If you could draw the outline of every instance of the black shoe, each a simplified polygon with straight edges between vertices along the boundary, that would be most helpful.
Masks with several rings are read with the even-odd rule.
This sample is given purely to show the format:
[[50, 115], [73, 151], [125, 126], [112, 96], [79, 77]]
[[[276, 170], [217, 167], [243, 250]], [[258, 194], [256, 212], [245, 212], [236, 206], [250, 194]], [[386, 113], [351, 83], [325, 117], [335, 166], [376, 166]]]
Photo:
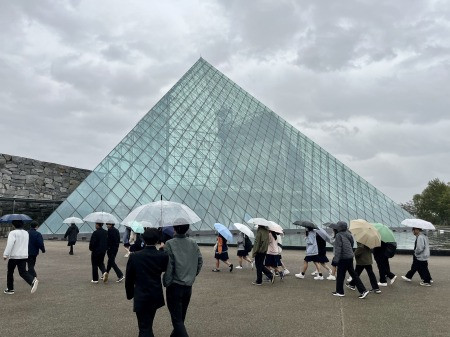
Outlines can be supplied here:
[[6, 294], [10, 295], [14, 294], [14, 290], [5, 289], [4, 292], [4, 294]]
[[234, 271], [233, 270], [233, 264], [230, 264], [229, 269], [230, 272]]
[[381, 290], [379, 289], [371, 289], [370, 292], [375, 292], [373, 293], [380, 294], [381, 292]]
[[356, 290], [356, 287], [351, 285], [348, 283], [344, 284], [346, 285], [346, 287], [354, 291]]
[[345, 295], [346, 294], [341, 294], [336, 292], [332, 292], [332, 295], [335, 296], [340, 297], [344, 297]]
[[253, 284], [251, 285], [261, 286], [262, 284], [263, 283], [258, 283], [255, 281], [251, 283]]
[[367, 291], [364, 291], [364, 292], [359, 295], [361, 296], [358, 296], [358, 298], [363, 299], [369, 294], [369, 291], [365, 290]]

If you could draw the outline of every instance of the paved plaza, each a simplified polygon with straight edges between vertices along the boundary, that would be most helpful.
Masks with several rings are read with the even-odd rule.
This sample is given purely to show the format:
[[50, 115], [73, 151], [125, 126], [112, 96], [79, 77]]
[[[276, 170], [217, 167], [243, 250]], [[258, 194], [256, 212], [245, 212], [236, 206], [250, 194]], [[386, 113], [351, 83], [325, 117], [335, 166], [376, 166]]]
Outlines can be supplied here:
[[[274, 285], [268, 283], [258, 287], [250, 285], [256, 275], [248, 268], [231, 272], [221, 265], [222, 273], [211, 273], [214, 263], [212, 247], [201, 247], [204, 260], [204, 266], [193, 287], [193, 294], [186, 321], [187, 330], [191, 337], [232, 336], [387, 336], [450, 336], [450, 311], [449, 307], [450, 291], [450, 257], [430, 257], [430, 269], [435, 284], [429, 288], [419, 286], [418, 275], [410, 284], [398, 278], [394, 285], [382, 289], [382, 295], [371, 294], [364, 300], [358, 299], [357, 294], [346, 288], [346, 298], [335, 298], [330, 294], [334, 289], [334, 281], [314, 281], [308, 269], [305, 280], [296, 279], [293, 274], [298, 273], [305, 251], [283, 250], [283, 259], [292, 273], [281, 283], [278, 277]], [[66, 242], [56, 241], [45, 241], [47, 253], [39, 255], [36, 268], [40, 282], [37, 292], [31, 296], [29, 286], [15, 273], [15, 295], [0, 295], [1, 336], [49, 336], [138, 336], [137, 324], [131, 301], [126, 301], [124, 283], [115, 283], [116, 277], [112, 271], [108, 284], [91, 284], [90, 256], [87, 242], [78, 242], [75, 248], [75, 256], [69, 256]], [[154, 327], [155, 336], [169, 336], [172, 327], [166, 306], [157, 311]], [[411, 256], [399, 255], [393, 258], [391, 264], [393, 272], [400, 276], [408, 270], [411, 262]], [[3, 261], [0, 271], [0, 288], [6, 288], [6, 261]], [[127, 260], [121, 251], [118, 258], [118, 264], [124, 272]], [[230, 256], [235, 264], [236, 249], [231, 247]], [[6, 239], [0, 239], [0, 251], [4, 250]], [[369, 281], [365, 275], [363, 281], [367, 287]]]

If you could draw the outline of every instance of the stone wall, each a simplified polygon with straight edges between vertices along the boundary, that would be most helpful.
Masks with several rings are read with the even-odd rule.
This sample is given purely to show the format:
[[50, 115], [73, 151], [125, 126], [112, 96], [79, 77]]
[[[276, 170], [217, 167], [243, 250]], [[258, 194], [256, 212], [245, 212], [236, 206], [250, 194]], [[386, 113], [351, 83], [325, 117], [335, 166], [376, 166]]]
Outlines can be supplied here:
[[66, 166], [15, 156], [4, 154], [0, 154], [0, 197], [29, 199], [40, 200], [49, 200], [62, 201], [86, 178], [91, 171], [83, 169]]
[[[92, 171], [15, 156], [0, 153], [0, 216], [5, 214], [14, 213], [23, 213], [28, 215], [41, 224], [48, 217], [89, 174]], [[4, 235], [8, 230], [4, 224], [0, 228], [0, 236]]]

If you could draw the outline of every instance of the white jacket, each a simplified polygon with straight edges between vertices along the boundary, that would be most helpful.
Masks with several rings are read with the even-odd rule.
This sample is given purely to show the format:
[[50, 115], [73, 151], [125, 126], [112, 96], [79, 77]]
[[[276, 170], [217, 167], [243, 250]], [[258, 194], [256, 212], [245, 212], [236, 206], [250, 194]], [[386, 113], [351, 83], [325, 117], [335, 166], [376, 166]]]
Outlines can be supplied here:
[[17, 259], [28, 259], [28, 253], [29, 235], [27, 231], [23, 229], [17, 229], [10, 232], [8, 236], [7, 243], [3, 256], [4, 258]]

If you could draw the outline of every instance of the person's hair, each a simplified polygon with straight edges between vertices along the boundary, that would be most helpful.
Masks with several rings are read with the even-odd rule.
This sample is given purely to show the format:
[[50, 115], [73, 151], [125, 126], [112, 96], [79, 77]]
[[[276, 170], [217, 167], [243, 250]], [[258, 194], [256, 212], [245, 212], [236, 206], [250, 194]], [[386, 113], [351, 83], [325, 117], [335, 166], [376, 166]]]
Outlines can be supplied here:
[[271, 233], [274, 239], [276, 240], [277, 238], [277, 233], [276, 233], [273, 231], [271, 231]]
[[36, 221], [31, 221], [30, 226], [32, 228], [34, 228], [39, 227], [39, 223]]
[[174, 231], [178, 234], [184, 234], [189, 230], [189, 226], [191, 225], [188, 224], [182, 224], [184, 225], [180, 225], [174, 226]]
[[106, 225], [109, 225], [114, 226], [116, 224], [112, 223], [106, 223]]
[[154, 245], [159, 241], [160, 235], [158, 229], [154, 228], [147, 228], [144, 232], [142, 236], [144, 241], [146, 245]]
[[103, 223], [97, 222], [96, 221], [95, 225], [99, 225], [101, 228], [103, 225]]
[[24, 224], [22, 220], [12, 220], [12, 225], [16, 228], [22, 228]]

